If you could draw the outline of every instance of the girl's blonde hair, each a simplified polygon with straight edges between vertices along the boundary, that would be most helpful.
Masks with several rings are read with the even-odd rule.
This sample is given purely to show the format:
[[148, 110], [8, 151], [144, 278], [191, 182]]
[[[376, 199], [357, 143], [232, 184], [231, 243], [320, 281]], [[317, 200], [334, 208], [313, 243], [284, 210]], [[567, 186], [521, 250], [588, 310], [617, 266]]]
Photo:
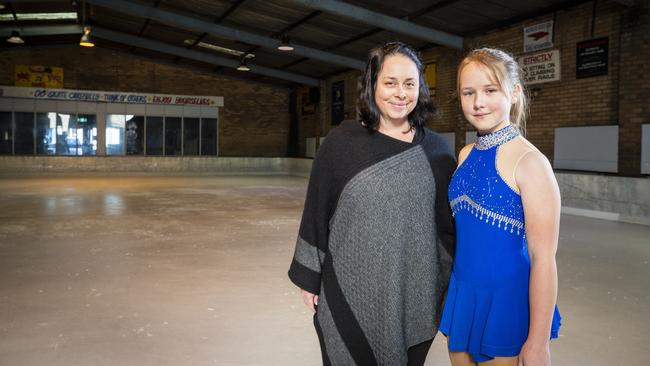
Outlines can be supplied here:
[[502, 90], [506, 92], [508, 96], [513, 97], [516, 85], [520, 85], [521, 90], [516, 100], [513, 104], [510, 113], [510, 122], [521, 131], [522, 134], [525, 133], [525, 126], [528, 109], [528, 102], [522, 79], [522, 71], [519, 65], [515, 60], [512, 55], [502, 50], [491, 48], [481, 48], [470, 51], [463, 59], [458, 66], [457, 79], [457, 92], [460, 96], [460, 75], [463, 69], [471, 63], [476, 63], [486, 68], [497, 82]]

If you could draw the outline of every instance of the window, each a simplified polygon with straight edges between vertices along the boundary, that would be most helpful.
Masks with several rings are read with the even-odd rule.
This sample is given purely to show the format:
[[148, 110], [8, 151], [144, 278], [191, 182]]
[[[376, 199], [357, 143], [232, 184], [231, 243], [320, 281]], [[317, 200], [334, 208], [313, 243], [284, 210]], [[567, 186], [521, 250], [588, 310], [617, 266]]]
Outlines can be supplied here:
[[96, 155], [97, 147], [97, 129], [96, 116], [91, 114], [79, 114], [76, 119], [76, 123], [72, 126], [75, 128], [76, 146], [76, 155]]
[[200, 126], [200, 122], [199, 118], [184, 118], [184, 132], [183, 137], [184, 155], [199, 155], [199, 144]]
[[97, 145], [97, 139], [96, 116], [89, 114], [77, 115], [73, 114], [49, 112], [36, 113], [37, 146], [36, 144], [37, 155], [96, 155]]
[[127, 144], [126, 155], [144, 155], [144, 135], [145, 131], [144, 127], [145, 123], [144, 124], [145, 118], [142, 116], [130, 116], [133, 117], [126, 121], [126, 138]]
[[75, 124], [76, 116], [68, 113], [57, 113], [56, 116], [60, 123], [56, 124], [57, 134], [56, 155], [76, 155], [76, 131]]
[[[121, 114], [106, 114], [106, 155], [124, 155], [124, 140], [126, 116]], [[131, 119], [129, 115], [129, 119]]]
[[34, 155], [34, 112], [14, 112], [15, 122], [15, 146], [14, 148], [15, 154], [25, 154]]
[[201, 121], [201, 155], [217, 155], [217, 119], [211, 118], [203, 118]]
[[146, 155], [163, 155], [163, 117], [146, 117]]
[[11, 155], [12, 153], [13, 138], [12, 119], [12, 112], [0, 112], [0, 155]]
[[165, 155], [182, 155], [182, 127], [181, 123], [182, 119], [179, 117], [165, 117]]
[[41, 112], [36, 114], [37, 148], [37, 155], [52, 155], [56, 153], [57, 135], [56, 133], [57, 129], [57, 114], [53, 112]]
[[[105, 155], [156, 156], [218, 156], [218, 109], [195, 106], [145, 104], [133, 103], [106, 103], [59, 100], [45, 100], [26, 98], [0, 98], [0, 155], [81, 156], [95, 156], [99, 149], [104, 154], [104, 149], [97, 146], [100, 140], [105, 146]], [[101, 131], [97, 130], [98, 125], [103, 127]], [[97, 121], [98, 117], [106, 121]]]

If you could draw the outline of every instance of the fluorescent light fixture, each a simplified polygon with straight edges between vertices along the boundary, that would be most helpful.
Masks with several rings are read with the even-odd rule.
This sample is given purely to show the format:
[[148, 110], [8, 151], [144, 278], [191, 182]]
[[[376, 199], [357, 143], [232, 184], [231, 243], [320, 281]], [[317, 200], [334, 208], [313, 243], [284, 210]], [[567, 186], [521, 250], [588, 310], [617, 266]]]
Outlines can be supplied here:
[[[59, 12], [57, 13], [16, 13], [16, 17], [18, 21], [37, 20], [77, 20], [77, 12]], [[0, 22], [5, 21], [14, 21], [13, 14], [0, 14]]]
[[[244, 53], [244, 52], [224, 47], [218, 46], [213, 44], [202, 42], [198, 42], [197, 46], [209, 49], [215, 51], [228, 54], [235, 56], [240, 57], [244, 56]], [[188, 39], [184, 41], [185, 44], [190, 45], [194, 44], [195, 40]], [[245, 57], [249, 59], [254, 58], [255, 54], [247, 53]]]

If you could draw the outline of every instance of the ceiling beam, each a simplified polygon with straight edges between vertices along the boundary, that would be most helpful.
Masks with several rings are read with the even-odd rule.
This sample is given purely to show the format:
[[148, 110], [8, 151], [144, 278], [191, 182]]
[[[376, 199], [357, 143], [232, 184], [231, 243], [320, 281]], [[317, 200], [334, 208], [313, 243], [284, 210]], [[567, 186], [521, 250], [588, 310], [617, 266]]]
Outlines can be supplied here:
[[[405, 20], [419, 17], [440, 9], [452, 5], [460, 0], [445, 0], [432, 5], [427, 6], [426, 8], [420, 9], [401, 18]], [[325, 48], [326, 51], [331, 51], [349, 44], [371, 36], [384, 31], [382, 28], [374, 28], [342, 41], [332, 46]], [[281, 66], [280, 69], [284, 69], [308, 60], [307, 58], [302, 58], [300, 59]]]
[[[279, 52], [276, 48], [278, 44], [278, 40], [268, 37], [216, 24], [170, 12], [122, 0], [85, 0], [89, 3], [121, 12], [145, 18], [150, 18], [165, 24], [170, 24], [180, 28], [203, 32], [220, 37], [257, 45]], [[293, 53], [299, 55], [350, 68], [362, 70], [366, 65], [363, 61], [339, 55], [300, 45], [292, 44], [295, 47]]]
[[[238, 9], [246, 0], [239, 0], [228, 9], [221, 15], [216, 19], [214, 21], [215, 24], [218, 24], [225, 20], [228, 16]], [[186, 47], [187, 48], [192, 48], [194, 47], [202, 41], [208, 34], [209, 33], [203, 32], [192, 44]]]
[[223, 22], [226, 18], [236, 11], [246, 0], [238, 0], [233, 4], [222, 14], [213, 22], [218, 23], [219, 23]]
[[527, 20], [536, 18], [575, 7], [584, 3], [592, 2], [594, 0], [575, 0], [571, 1], [560, 2], [554, 5], [538, 10], [521, 14], [499, 22], [488, 25], [488, 26], [473, 30], [465, 33], [464, 36], [471, 37], [483, 34], [489, 31], [492, 31], [508, 27]]
[[444, 1], [440, 1], [433, 4], [425, 8], [419, 10], [415, 12], [408, 15], [409, 18], [418, 17], [422, 16], [427, 15], [427, 14], [449, 6], [460, 1], [461, 0], [446, 0]]
[[[93, 26], [92, 31], [93, 36], [99, 38], [122, 44], [138, 47], [197, 61], [236, 69], [240, 65], [239, 61], [231, 59], [167, 44], [162, 42], [147, 39], [103, 28], [97, 26]], [[318, 86], [320, 80], [293, 73], [256, 65], [248, 64], [252, 73], [254, 73], [310, 86]], [[55, 34], [81, 34], [82, 30], [80, 26], [76, 25], [63, 25], [61, 26], [25, 27], [21, 28], [21, 33], [26, 36], [50, 35]], [[7, 36], [16, 28], [10, 27], [0, 28], [0, 35]]]
[[635, 5], [639, 1], [635, 0], [614, 0], [614, 2], [621, 4], [627, 7], [631, 7]]
[[[76, 34], [80, 35], [83, 33], [80, 25], [74, 24], [69, 25], [62, 25], [40, 26], [26, 26], [20, 27], [20, 32], [21, 36], [32, 36], [55, 35], [61, 35]], [[0, 36], [10, 35], [12, 30], [16, 30], [16, 27], [0, 27]]]
[[407, 21], [343, 2], [336, 0], [291, 0], [294, 2], [310, 8], [341, 16], [398, 33], [406, 35], [456, 49], [462, 49], [463, 45], [463, 37], [423, 26]]
[[[235, 69], [240, 65], [239, 61], [194, 50], [189, 50], [183, 47], [174, 46], [160, 42], [137, 37], [95, 26], [93, 29], [93, 35], [99, 38], [106, 39], [115, 42], [134, 46], [172, 55], [180, 56], [184, 58], [216, 65], [223, 66]], [[319, 80], [301, 75], [252, 64], [248, 64], [250, 72], [271, 77], [290, 81], [301, 84], [312, 86], [319, 86]]]
[[[148, 19], [145, 19], [144, 23], [140, 30], [138, 34], [138, 36], [142, 36], [149, 25], [151, 20], [152, 19], [146, 18]], [[155, 0], [153, 6], [157, 8], [158, 7], [161, 0]], [[135, 51], [135, 47], [130, 47], [132, 48], [128, 51], [131, 52], [131, 53]]]
[[[279, 31], [271, 35], [271, 37], [279, 37], [287, 34], [294, 29], [298, 27], [315, 17], [321, 14], [321, 11], [314, 11], [303, 18], [291, 24]], [[256, 50], [261, 46], [254, 46], [244, 51], [244, 55], [248, 54]], [[283, 66], [279, 67], [283, 69]]]
[[322, 11], [317, 10], [312, 12], [306, 16], [291, 24], [279, 31], [272, 35], [275, 37], [287, 34], [296, 28], [300, 26], [317, 16], [323, 13], [322, 12]]
[[[246, 0], [238, 0], [235, 4], [231, 5], [226, 11], [213, 21], [216, 24], [218, 24], [225, 20], [228, 16], [237, 10]], [[205, 37], [209, 34], [204, 32], [198, 37], [197, 37], [191, 45], [185, 47], [189, 49], [193, 48], [201, 42], [202, 42]], [[180, 57], [178, 57], [173, 61], [177, 63], [180, 61]]]

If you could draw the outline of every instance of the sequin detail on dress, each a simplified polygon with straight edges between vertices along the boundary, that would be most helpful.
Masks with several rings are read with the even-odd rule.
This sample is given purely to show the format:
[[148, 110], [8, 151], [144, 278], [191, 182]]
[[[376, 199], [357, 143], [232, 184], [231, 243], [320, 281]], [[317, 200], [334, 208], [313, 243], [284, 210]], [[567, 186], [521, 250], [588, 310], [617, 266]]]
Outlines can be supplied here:
[[499, 229], [503, 226], [503, 230], [507, 231], [510, 226], [510, 233], [514, 233], [516, 228], [516, 234], [519, 235], [523, 232], [524, 224], [522, 221], [487, 209], [477, 203], [468, 196], [464, 194], [451, 200], [450, 204], [452, 208], [452, 214], [454, 217], [459, 210], [463, 209], [471, 211], [472, 213], [482, 221], [484, 216], [486, 224], [491, 221], [491, 225], [495, 225], [496, 222]]
[[450, 204], [454, 217], [462, 210], [469, 211], [481, 220], [496, 226], [517, 235], [524, 234], [523, 208], [521, 202], [520, 196], [510, 189], [498, 173], [496, 169], [496, 148], [520, 135], [518, 129], [511, 124], [499, 130], [479, 137], [474, 149], [480, 151], [473, 151], [459, 168], [454, 178], [457, 180], [456, 184], [450, 187]]
[[486, 150], [490, 148], [495, 146], [499, 146], [511, 140], [520, 135], [518, 129], [512, 125], [507, 125], [507, 126], [497, 131], [484, 135], [478, 135], [478, 139], [475, 147], [479, 150]]

